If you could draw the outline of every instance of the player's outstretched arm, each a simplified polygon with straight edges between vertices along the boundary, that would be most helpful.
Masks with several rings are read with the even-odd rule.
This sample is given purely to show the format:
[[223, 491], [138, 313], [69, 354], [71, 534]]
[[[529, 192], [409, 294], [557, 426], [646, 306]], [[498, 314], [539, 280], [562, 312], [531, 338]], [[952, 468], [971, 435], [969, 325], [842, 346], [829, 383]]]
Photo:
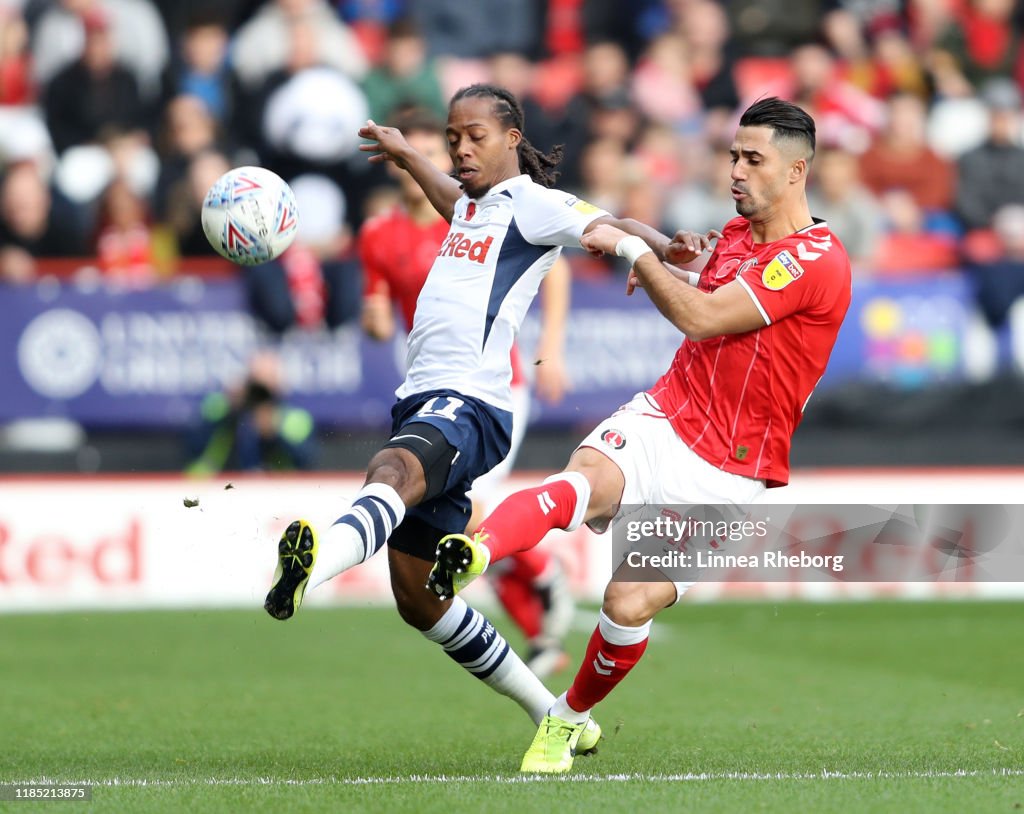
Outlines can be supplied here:
[[599, 226], [582, 238], [581, 243], [586, 250], [595, 254], [614, 254], [628, 259], [640, 283], [661, 313], [689, 338], [697, 341], [727, 334], [741, 333], [764, 327], [765, 321], [753, 300], [739, 282], [733, 281], [709, 294], [682, 281], [667, 269], [650, 246], [637, 237], [606, 224]]
[[670, 238], [644, 223], [631, 218], [617, 218], [610, 216], [603, 216], [592, 221], [584, 230], [584, 236], [602, 224], [614, 227], [629, 235], [634, 235], [643, 239], [660, 260], [671, 260], [668, 256], [669, 248], [672, 242]]
[[358, 145], [361, 151], [370, 153], [368, 160], [373, 163], [390, 161], [410, 173], [426, 194], [434, 208], [448, 221], [452, 220], [455, 202], [462, 196], [462, 187], [456, 179], [438, 169], [434, 164], [411, 147], [397, 128], [384, 127], [370, 120], [357, 133], [372, 143]]

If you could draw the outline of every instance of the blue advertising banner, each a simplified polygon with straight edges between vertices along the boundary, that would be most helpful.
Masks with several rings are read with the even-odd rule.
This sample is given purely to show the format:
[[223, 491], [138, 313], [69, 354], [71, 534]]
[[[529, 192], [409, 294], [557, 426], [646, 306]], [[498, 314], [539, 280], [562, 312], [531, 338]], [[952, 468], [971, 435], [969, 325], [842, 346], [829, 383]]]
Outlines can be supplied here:
[[[232, 385], [243, 376], [249, 356], [267, 340], [247, 311], [241, 285], [234, 280], [208, 281], [188, 278], [148, 290], [85, 288], [51, 282], [29, 287], [0, 286], [0, 422], [22, 417], [65, 416], [92, 427], [123, 426], [179, 427], [191, 420], [204, 394]], [[855, 380], [883, 381], [907, 388], [979, 375], [1009, 353], [1010, 337], [988, 335], [988, 350], [977, 351], [979, 326], [967, 284], [957, 275], [910, 282], [871, 280], [856, 283], [853, 302], [821, 388]], [[565, 360], [573, 388], [560, 405], [535, 404], [532, 421], [547, 426], [593, 426], [640, 390], [651, 386], [669, 365], [682, 337], [642, 294], [625, 298], [622, 281], [575, 281]], [[332, 333], [291, 332], [282, 342], [281, 355], [291, 401], [310, 410], [320, 425], [348, 428], [378, 428], [386, 424], [405, 355], [402, 340], [383, 344], [364, 339], [355, 325]], [[535, 313], [523, 327], [521, 342], [529, 376], [539, 328]]]
[[[267, 341], [247, 311], [241, 286], [233, 281], [204, 282], [190, 279], [146, 290], [82, 289], [71, 286], [0, 287], [0, 421], [32, 416], [64, 416], [88, 426], [182, 426], [193, 418], [204, 394], [236, 384], [244, 377], [250, 355]], [[394, 400], [392, 392], [399, 378], [392, 346], [363, 342], [355, 325], [332, 334], [295, 331], [279, 346], [285, 375], [293, 400], [311, 410], [319, 422], [357, 426], [379, 426]]]

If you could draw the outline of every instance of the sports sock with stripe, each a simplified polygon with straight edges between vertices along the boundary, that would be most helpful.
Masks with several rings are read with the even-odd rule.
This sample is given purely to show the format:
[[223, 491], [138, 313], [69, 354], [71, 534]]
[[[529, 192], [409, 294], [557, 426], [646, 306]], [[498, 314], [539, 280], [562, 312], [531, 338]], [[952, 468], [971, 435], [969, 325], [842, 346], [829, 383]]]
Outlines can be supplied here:
[[575, 720], [570, 712], [585, 716], [588, 711], [607, 696], [638, 662], [647, 647], [651, 625], [650, 621], [638, 627], [623, 626], [613, 622], [602, 610], [599, 623], [592, 635], [584, 659], [572, 685], [563, 698], [558, 699], [551, 713], [567, 720]]
[[527, 667], [497, 631], [489, 620], [477, 611], [469, 607], [461, 597], [456, 595], [447, 611], [431, 629], [423, 632], [426, 638], [442, 646], [448, 656], [493, 689], [517, 702], [538, 725], [555, 699], [553, 695]]
[[381, 549], [394, 530], [403, 520], [406, 508], [398, 494], [392, 487], [382, 483], [371, 483], [364, 486], [356, 496], [349, 509], [328, 529], [320, 537], [317, 557], [307, 588], [307, 592], [346, 570], [370, 558]]
[[589, 502], [591, 490], [586, 477], [578, 472], [570, 471], [560, 473], [545, 480], [541, 486], [516, 492], [500, 504], [481, 524], [477, 531], [488, 536], [483, 542], [490, 554], [490, 562], [495, 562], [520, 551], [525, 551], [537, 545], [551, 529], [575, 530], [581, 524]]

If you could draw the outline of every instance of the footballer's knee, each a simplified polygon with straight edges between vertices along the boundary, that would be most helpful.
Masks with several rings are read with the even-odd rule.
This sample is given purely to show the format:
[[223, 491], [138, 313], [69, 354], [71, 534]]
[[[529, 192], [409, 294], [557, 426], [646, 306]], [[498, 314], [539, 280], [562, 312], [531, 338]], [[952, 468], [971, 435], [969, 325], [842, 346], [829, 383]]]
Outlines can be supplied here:
[[441, 430], [432, 424], [414, 421], [403, 425], [372, 460], [367, 475], [368, 480], [394, 479], [399, 485], [393, 486], [408, 506], [437, 497], [445, 491], [452, 467], [460, 451], [450, 443]]
[[426, 485], [422, 466], [418, 458], [411, 452], [405, 449], [392, 447], [384, 447], [372, 458], [367, 468], [366, 483], [383, 483], [392, 487], [407, 506], [415, 505], [422, 500]]
[[652, 619], [661, 610], [675, 602], [676, 598], [676, 590], [674, 584], [667, 581], [647, 582], [646, 583], [611, 581], [605, 590], [602, 611], [616, 624], [628, 627], [640, 627]]
[[440, 619], [446, 609], [445, 605], [426, 591], [422, 584], [411, 590], [407, 587], [393, 584], [393, 593], [400, 617], [409, 625], [421, 631], [426, 631], [433, 627]]
[[451, 601], [442, 602], [425, 588], [427, 577], [431, 566], [426, 561], [392, 551], [389, 557], [392, 589], [399, 615], [407, 624], [421, 631], [429, 630], [440, 620]]
[[617, 465], [605, 455], [590, 447], [580, 447], [573, 454], [565, 471], [579, 472], [586, 478], [590, 486], [590, 496], [584, 521], [588, 523], [596, 519], [613, 517], [619, 506], [623, 493], [625, 482], [622, 472]]

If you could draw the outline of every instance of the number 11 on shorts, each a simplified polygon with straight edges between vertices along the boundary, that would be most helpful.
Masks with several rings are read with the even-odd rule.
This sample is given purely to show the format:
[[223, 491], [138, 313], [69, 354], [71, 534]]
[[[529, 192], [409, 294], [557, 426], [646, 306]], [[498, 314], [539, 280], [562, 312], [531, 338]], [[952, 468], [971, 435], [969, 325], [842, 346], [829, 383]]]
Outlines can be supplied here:
[[[451, 421], [455, 421], [457, 417], [456, 412], [465, 402], [461, 399], [449, 396], [436, 396], [427, 401], [416, 415], [425, 418], [443, 418]], [[442, 407], [438, 408], [436, 404], [441, 401], [447, 402]]]

